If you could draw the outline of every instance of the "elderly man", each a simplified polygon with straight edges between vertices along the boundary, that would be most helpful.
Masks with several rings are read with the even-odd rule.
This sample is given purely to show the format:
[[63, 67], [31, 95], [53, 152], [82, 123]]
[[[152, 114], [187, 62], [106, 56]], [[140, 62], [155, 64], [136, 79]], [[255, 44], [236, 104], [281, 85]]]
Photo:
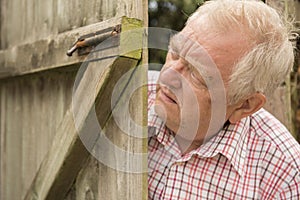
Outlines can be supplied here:
[[171, 38], [165, 65], [159, 75], [151, 74], [149, 78], [148, 105], [148, 113], [149, 151], [148, 164], [149, 170], [148, 183], [149, 199], [300, 199], [300, 146], [281, 123], [269, 113], [262, 108], [266, 101], [266, 96], [273, 93], [274, 89], [281, 83], [288, 74], [293, 64], [293, 47], [288, 38], [288, 29], [276, 11], [265, 4], [257, 1], [243, 1], [223, 0], [221, 1], [209, 1], [199, 8], [188, 20], [184, 29]]

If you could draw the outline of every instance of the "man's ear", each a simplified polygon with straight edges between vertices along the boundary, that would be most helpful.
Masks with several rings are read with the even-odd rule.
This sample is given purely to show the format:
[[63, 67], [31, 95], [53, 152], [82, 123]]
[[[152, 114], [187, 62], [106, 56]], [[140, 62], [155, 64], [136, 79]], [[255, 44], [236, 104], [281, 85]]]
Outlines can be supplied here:
[[236, 123], [237, 122], [243, 118], [248, 116], [254, 113], [264, 106], [266, 99], [265, 95], [259, 92], [257, 92], [248, 97], [247, 99], [242, 101], [242, 102], [237, 103], [234, 107], [232, 114], [230, 115], [228, 120], [232, 123]]

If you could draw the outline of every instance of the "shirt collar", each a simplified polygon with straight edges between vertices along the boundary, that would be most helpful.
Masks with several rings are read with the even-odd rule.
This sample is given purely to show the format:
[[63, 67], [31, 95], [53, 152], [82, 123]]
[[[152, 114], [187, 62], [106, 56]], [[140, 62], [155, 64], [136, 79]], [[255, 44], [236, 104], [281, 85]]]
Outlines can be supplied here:
[[226, 157], [230, 162], [234, 168], [239, 174], [240, 176], [244, 176], [244, 163], [246, 156], [247, 152], [248, 136], [247, 138], [250, 128], [250, 117], [246, 117], [241, 120], [235, 124], [229, 124], [225, 126], [221, 129], [219, 133], [212, 138], [193, 152], [190, 154], [196, 154], [201, 157], [213, 157], [219, 153]]
[[[250, 117], [246, 117], [241, 120], [235, 124], [229, 124], [223, 127], [217, 134], [204, 144], [200, 146], [200, 147], [181, 157], [180, 157], [178, 161], [186, 161], [190, 159], [194, 155], [201, 157], [207, 158], [216, 156], [218, 153], [223, 155], [229, 160], [233, 167], [238, 173], [240, 176], [244, 176], [244, 163], [247, 152], [248, 134], [250, 127]], [[154, 110], [150, 109], [148, 114], [148, 122], [150, 138], [152, 135], [156, 135], [157, 139], [162, 145], [167, 146], [174, 145], [174, 136], [170, 132], [165, 126], [162, 120], [155, 114]], [[175, 153], [178, 157], [178, 150], [172, 153]]]

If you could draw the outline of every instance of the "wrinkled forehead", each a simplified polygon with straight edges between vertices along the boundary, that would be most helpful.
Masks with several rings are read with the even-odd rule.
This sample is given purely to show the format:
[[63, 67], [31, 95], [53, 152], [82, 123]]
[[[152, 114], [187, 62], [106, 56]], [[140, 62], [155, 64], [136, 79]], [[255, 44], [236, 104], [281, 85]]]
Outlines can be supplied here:
[[217, 66], [222, 73], [224, 79], [228, 79], [230, 75], [233, 68], [237, 62], [241, 58], [248, 52], [253, 48], [253, 44], [249, 37], [242, 31], [237, 29], [231, 29], [225, 30], [214, 27], [214, 23], [207, 23], [211, 20], [202, 15], [201, 19], [195, 20], [191, 20], [179, 34], [181, 38], [177, 41], [182, 41], [183, 44], [174, 43], [174, 46], [177, 46], [182, 51], [181, 56], [191, 58], [199, 65], [203, 64], [207, 67], [213, 67]]
[[204, 73], [210, 76], [211, 76], [216, 73], [213, 71], [217, 70], [217, 67], [214, 61], [205, 48], [205, 47], [200, 44], [197, 40], [194, 34], [194, 32], [189, 30], [191, 29], [185, 28], [183, 30], [175, 35], [170, 39], [169, 50], [173, 53], [175, 53], [199, 70], [201, 70], [201, 73]]

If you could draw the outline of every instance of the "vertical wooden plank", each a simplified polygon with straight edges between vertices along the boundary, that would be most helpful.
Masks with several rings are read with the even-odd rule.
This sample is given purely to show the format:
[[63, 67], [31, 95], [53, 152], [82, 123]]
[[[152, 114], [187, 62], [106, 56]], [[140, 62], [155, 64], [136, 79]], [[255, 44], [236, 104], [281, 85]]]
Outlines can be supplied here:
[[[297, 66], [295, 74], [295, 78], [296, 77], [294, 81], [294, 91], [293, 89], [294, 95], [294, 103], [293, 107], [295, 110], [295, 120], [296, 134], [298, 142], [300, 143], [300, 45], [300, 41], [298, 44], [298, 54], [296, 60], [297, 58]], [[299, 34], [300, 33], [300, 29], [299, 31], [300, 25], [300, 1], [294, 1], [296, 13], [296, 16], [295, 21], [297, 22], [296, 25], [298, 29]]]
[[91, 200], [93, 199], [96, 200], [100, 199], [98, 195], [99, 195], [98, 188], [99, 181], [98, 177], [99, 171], [99, 161], [93, 157], [91, 155], [90, 157], [86, 164], [82, 169], [78, 175], [75, 185], [74, 185], [76, 189], [76, 197], [74, 200], [90, 199]]
[[[3, 119], [5, 119], [6, 118], [5, 111], [4, 109], [0, 109], [0, 151], [0, 193], [0, 199], [7, 199], [6, 197], [5, 186], [4, 188], [6, 170], [4, 161], [6, 158], [5, 151], [4, 151], [6, 147], [6, 141], [4, 132], [5, 132], [6, 125]], [[6, 91], [2, 84], [0, 84], [0, 97], [1, 105], [0, 103], [1, 108], [5, 108], [6, 107], [6, 103], [5, 94]]]
[[23, 129], [21, 119], [22, 114], [21, 113], [21, 109], [20, 105], [21, 101], [19, 96], [22, 91], [17, 87], [15, 88], [9, 85], [6, 91], [8, 92], [5, 94], [8, 103], [5, 109], [6, 115], [7, 117], [5, 121], [7, 125], [6, 132], [7, 145], [5, 150], [6, 154], [6, 161], [5, 159], [6, 164], [5, 169], [6, 167], [5, 181], [6, 189], [5, 187], [6, 194], [8, 199], [21, 199], [22, 189], [21, 184], [15, 184], [22, 176], [21, 170], [22, 158], [22, 137]]
[[[119, 113], [118, 109], [127, 105], [126, 102], [130, 102], [128, 107], [130, 115], [124, 118], [119, 118], [116, 124], [116, 119], [117, 115], [113, 115], [105, 126], [105, 132], [106, 136], [113, 145], [104, 150], [108, 160], [110, 160], [116, 165], [113, 167], [104, 162], [100, 162], [99, 171], [99, 199], [147, 199], [147, 163], [146, 156], [144, 160], [142, 159], [135, 160], [131, 159], [139, 153], [143, 153], [146, 155], [147, 149], [146, 139], [147, 132], [145, 128], [143, 132], [135, 132], [138, 130], [129, 123], [131, 117], [137, 124], [141, 126], [145, 125], [146, 115], [145, 97], [146, 93], [146, 88], [138, 87], [134, 94], [130, 95], [130, 88], [137, 86], [141, 86], [142, 81], [146, 76], [146, 70], [138, 70], [131, 79], [124, 94], [121, 98], [116, 108], [115, 107], [116, 114]], [[114, 149], [114, 145], [126, 152], [126, 155], [120, 159], [120, 157]], [[140, 169], [144, 169], [144, 172], [140, 171], [134, 171], [132, 166], [140, 166]], [[131, 130], [131, 132], [126, 132], [126, 130]], [[122, 165], [122, 170], [118, 169]], [[140, 137], [139, 139], [136, 135]]]
[[98, 200], [100, 199], [98, 195], [99, 194], [98, 190], [99, 180], [99, 161], [95, 158], [93, 156], [89, 156], [88, 160], [79, 173], [76, 179], [76, 181], [73, 185], [64, 199], [65, 200], [83, 200], [81, 199], [88, 200]]
[[[276, 90], [272, 96], [268, 98], [267, 103], [265, 106], [265, 108], [283, 123], [294, 136], [295, 130], [294, 131], [294, 126], [292, 118], [293, 112], [291, 109], [291, 78], [292, 77], [288, 76], [285, 81], [285, 85], [278, 88]], [[291, 20], [289, 19], [294, 18], [297, 12], [297, 10], [295, 14], [294, 5], [294, 1], [292, 0], [267, 0], [266, 3], [272, 7], [276, 8], [286, 19], [287, 20]]]
[[[0, 109], [0, 198], [1, 199], [3, 198], [2, 191], [2, 182], [3, 184], [2, 177], [2, 173], [3, 165], [2, 156], [3, 152], [2, 154], [3, 146], [3, 137], [2, 139], [3, 135], [2, 133], [3, 131], [3, 124], [4, 126], [2, 119], [1, 121], [2, 117], [2, 113]], [[2, 88], [0, 83], [0, 108], [3, 106], [2, 95]], [[0, 12], [0, 21], [1, 19], [1, 10]], [[0, 28], [1, 30], [1, 25]]]
[[1, 183], [0, 199], [23, 199], [41, 163], [48, 151], [52, 143], [56, 128], [60, 123], [63, 118], [66, 111], [70, 105], [73, 85], [77, 67], [74, 69], [68, 72], [63, 71], [51, 72], [46, 72], [38, 74], [2, 80], [0, 82], [1, 107], [0, 112], [1, 124], [1, 142], [0, 146], [1, 152]]
[[[32, 125], [34, 118], [35, 120], [33, 110], [39, 107], [36, 105], [37, 99], [36, 95], [33, 95], [31, 99], [26, 97], [26, 93], [35, 94], [33, 88], [36, 83], [35, 79], [33, 77], [31, 80], [33, 85], [26, 83], [26, 80], [20, 80], [17, 85], [18, 88], [21, 88], [22, 92], [21, 97], [23, 99], [20, 103], [22, 110], [20, 123], [23, 130], [22, 133], [22, 141], [21, 139], [22, 145], [22, 165], [18, 166], [22, 169], [22, 174], [20, 182], [21, 182], [22, 189], [21, 198], [24, 194], [24, 189], [28, 187], [28, 181], [30, 181], [34, 175], [37, 163], [37, 157], [36, 153], [32, 153], [35, 151], [36, 144], [38, 140], [36, 135], [34, 135], [35, 131], [35, 126]], [[43, 137], [41, 132], [38, 137]]]
[[290, 107], [290, 102], [289, 104], [287, 97], [286, 99], [286, 94], [287, 92], [286, 87], [280, 87], [274, 92], [273, 96], [269, 97], [265, 106], [264, 107], [265, 109], [271, 113], [280, 121], [290, 130], [291, 130], [291, 124], [289, 116], [289, 109], [286, 109]]
[[[65, 110], [65, 105], [64, 96], [66, 92], [64, 87], [65, 77], [61, 76], [57, 76], [55, 72], [53, 76], [39, 77], [32, 77], [29, 82], [27, 79], [21, 79], [18, 83], [18, 87], [21, 88], [23, 99], [21, 103], [22, 113], [22, 120], [20, 122], [23, 130], [22, 137], [22, 165], [20, 166], [22, 169], [22, 177], [21, 181], [22, 189], [22, 197], [23, 199], [32, 181], [39, 166], [47, 152], [54, 135], [53, 129], [59, 124], [63, 117]], [[30, 97], [25, 94], [34, 94]]]

